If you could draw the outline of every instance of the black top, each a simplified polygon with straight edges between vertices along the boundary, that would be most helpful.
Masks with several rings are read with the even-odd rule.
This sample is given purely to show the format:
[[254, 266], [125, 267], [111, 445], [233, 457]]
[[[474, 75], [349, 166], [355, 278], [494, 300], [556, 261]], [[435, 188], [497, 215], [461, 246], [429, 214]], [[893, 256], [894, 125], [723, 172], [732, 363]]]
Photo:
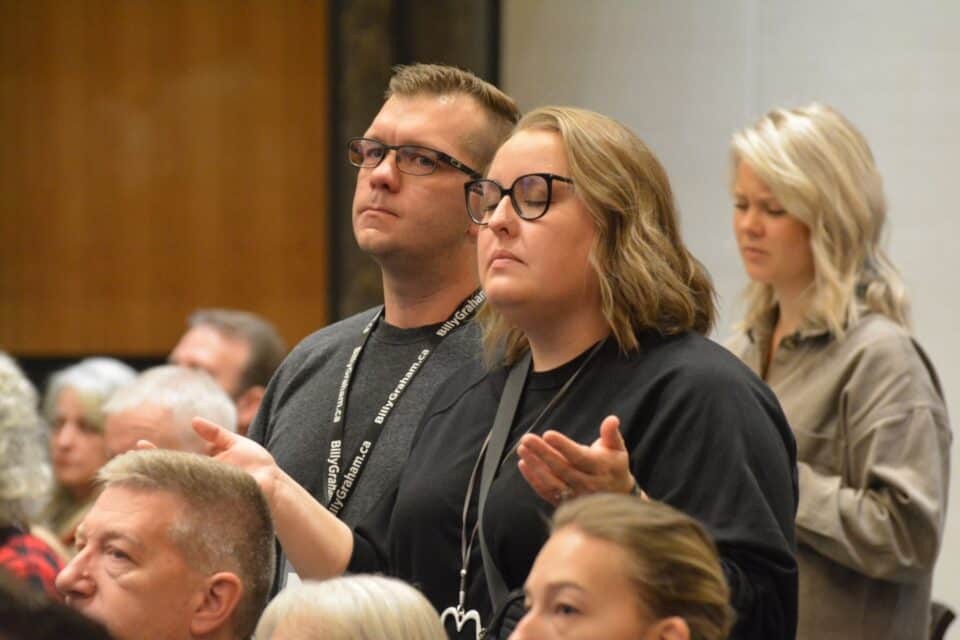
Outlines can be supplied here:
[[[597, 439], [601, 421], [609, 414], [617, 414], [631, 457], [632, 472], [646, 493], [687, 513], [704, 523], [718, 544], [739, 620], [731, 638], [794, 638], [796, 623], [797, 572], [794, 556], [794, 518], [797, 501], [795, 442], [774, 394], [734, 356], [697, 333], [668, 337], [652, 333], [642, 335], [640, 350], [626, 356], [614, 341], [609, 340], [535, 432], [555, 429], [586, 445]], [[504, 368], [486, 374], [476, 365], [465, 367], [439, 389], [426, 411], [410, 457], [394, 494], [386, 495], [357, 529], [350, 571], [384, 571], [417, 585], [439, 611], [457, 603], [461, 512], [471, 470], [494, 417], [506, 377]], [[580, 364], [580, 358], [550, 372], [530, 373], [508, 444], [507, 457], [491, 487], [483, 527], [493, 557], [510, 590], [522, 586], [548, 534], [547, 522], [554, 508], [536, 496], [516, 467], [515, 441]], [[466, 605], [488, 620], [491, 610], [478, 542], [470, 560]]]

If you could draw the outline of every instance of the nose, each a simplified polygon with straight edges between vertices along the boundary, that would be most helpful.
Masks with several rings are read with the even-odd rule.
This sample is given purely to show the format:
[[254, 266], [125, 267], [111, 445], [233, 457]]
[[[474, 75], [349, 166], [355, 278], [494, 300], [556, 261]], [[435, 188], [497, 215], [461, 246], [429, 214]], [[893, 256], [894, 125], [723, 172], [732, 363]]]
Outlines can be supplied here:
[[76, 436], [76, 427], [73, 421], [71, 420], [66, 422], [55, 431], [53, 435], [53, 443], [55, 448], [62, 450], [69, 449], [74, 443]]
[[537, 630], [538, 622], [536, 614], [530, 608], [520, 620], [507, 640], [524, 640], [540, 638], [546, 636], [539, 636]]
[[495, 231], [509, 231], [512, 225], [518, 224], [519, 217], [514, 210], [512, 202], [508, 195], [504, 194], [494, 210], [487, 219], [488, 227]]
[[754, 237], [761, 236], [763, 232], [763, 225], [762, 212], [756, 207], [752, 205], [748, 205], [746, 209], [737, 211], [735, 218], [735, 226], [738, 231]]
[[396, 155], [397, 151], [389, 148], [380, 163], [375, 167], [368, 169], [370, 184], [374, 189], [381, 188], [390, 191], [394, 191], [399, 187], [400, 175]]
[[55, 582], [57, 589], [67, 598], [68, 602], [81, 598], [87, 598], [93, 595], [95, 591], [95, 583], [88, 573], [89, 561], [85, 554], [85, 550], [81, 550], [56, 577]]

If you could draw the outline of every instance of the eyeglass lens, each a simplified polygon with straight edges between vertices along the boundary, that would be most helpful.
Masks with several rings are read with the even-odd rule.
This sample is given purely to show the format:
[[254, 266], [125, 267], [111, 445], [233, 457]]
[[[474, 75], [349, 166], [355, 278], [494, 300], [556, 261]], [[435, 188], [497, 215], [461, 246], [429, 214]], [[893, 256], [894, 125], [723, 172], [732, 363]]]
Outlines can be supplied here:
[[527, 219], [534, 219], [544, 214], [550, 200], [550, 187], [548, 179], [541, 175], [526, 175], [517, 179], [509, 190], [504, 190], [497, 183], [487, 180], [479, 181], [470, 188], [468, 201], [469, 211], [476, 220], [486, 222], [492, 215], [506, 191], [510, 192], [512, 204], [520, 217]]
[[391, 147], [377, 141], [368, 139], [356, 139], [351, 141], [348, 147], [349, 151], [349, 160], [354, 166], [368, 168], [377, 167], [391, 148], [396, 149], [397, 153], [396, 160], [399, 171], [413, 175], [426, 175], [432, 173], [436, 170], [439, 160], [437, 153], [429, 148], [412, 145], [403, 145], [398, 147]]

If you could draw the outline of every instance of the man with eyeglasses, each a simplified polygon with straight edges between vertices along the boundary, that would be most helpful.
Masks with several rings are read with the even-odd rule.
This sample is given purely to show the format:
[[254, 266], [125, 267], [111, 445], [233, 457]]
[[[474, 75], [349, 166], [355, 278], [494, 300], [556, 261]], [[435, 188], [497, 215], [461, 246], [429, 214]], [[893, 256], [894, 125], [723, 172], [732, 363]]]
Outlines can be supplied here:
[[268, 449], [280, 467], [349, 525], [354, 526], [387, 489], [393, 487], [407, 458], [414, 430], [435, 387], [462, 365], [480, 354], [479, 331], [469, 321], [484, 301], [476, 280], [475, 229], [465, 209], [463, 184], [480, 176], [519, 117], [515, 102], [497, 88], [469, 73], [452, 67], [420, 64], [396, 68], [383, 107], [363, 136], [349, 140], [348, 160], [359, 169], [351, 217], [358, 246], [378, 263], [382, 274], [384, 304], [312, 333], [289, 354], [270, 383], [248, 436]]

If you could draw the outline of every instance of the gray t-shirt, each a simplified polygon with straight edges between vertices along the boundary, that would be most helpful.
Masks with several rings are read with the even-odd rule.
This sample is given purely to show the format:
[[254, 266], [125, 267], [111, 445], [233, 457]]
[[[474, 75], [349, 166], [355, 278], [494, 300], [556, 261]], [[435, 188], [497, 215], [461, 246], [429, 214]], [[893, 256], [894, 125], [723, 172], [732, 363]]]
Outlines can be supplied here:
[[[320, 330], [304, 339], [287, 357], [271, 381], [248, 436], [269, 449], [280, 467], [320, 501], [327, 505], [327, 465], [335, 407], [345, 368], [355, 347], [360, 343], [362, 330], [379, 309], [371, 309]], [[424, 410], [437, 387], [471, 359], [478, 358], [481, 350], [479, 328], [472, 322], [447, 334], [417, 373], [392, 410], [352, 492], [339, 516], [351, 527], [355, 526], [383, 494], [394, 487], [409, 453], [411, 442]], [[369, 425], [423, 349], [428, 348], [437, 325], [411, 329], [394, 328], [381, 319], [372, 333], [355, 368], [347, 400], [341, 469], [348, 467]]]

